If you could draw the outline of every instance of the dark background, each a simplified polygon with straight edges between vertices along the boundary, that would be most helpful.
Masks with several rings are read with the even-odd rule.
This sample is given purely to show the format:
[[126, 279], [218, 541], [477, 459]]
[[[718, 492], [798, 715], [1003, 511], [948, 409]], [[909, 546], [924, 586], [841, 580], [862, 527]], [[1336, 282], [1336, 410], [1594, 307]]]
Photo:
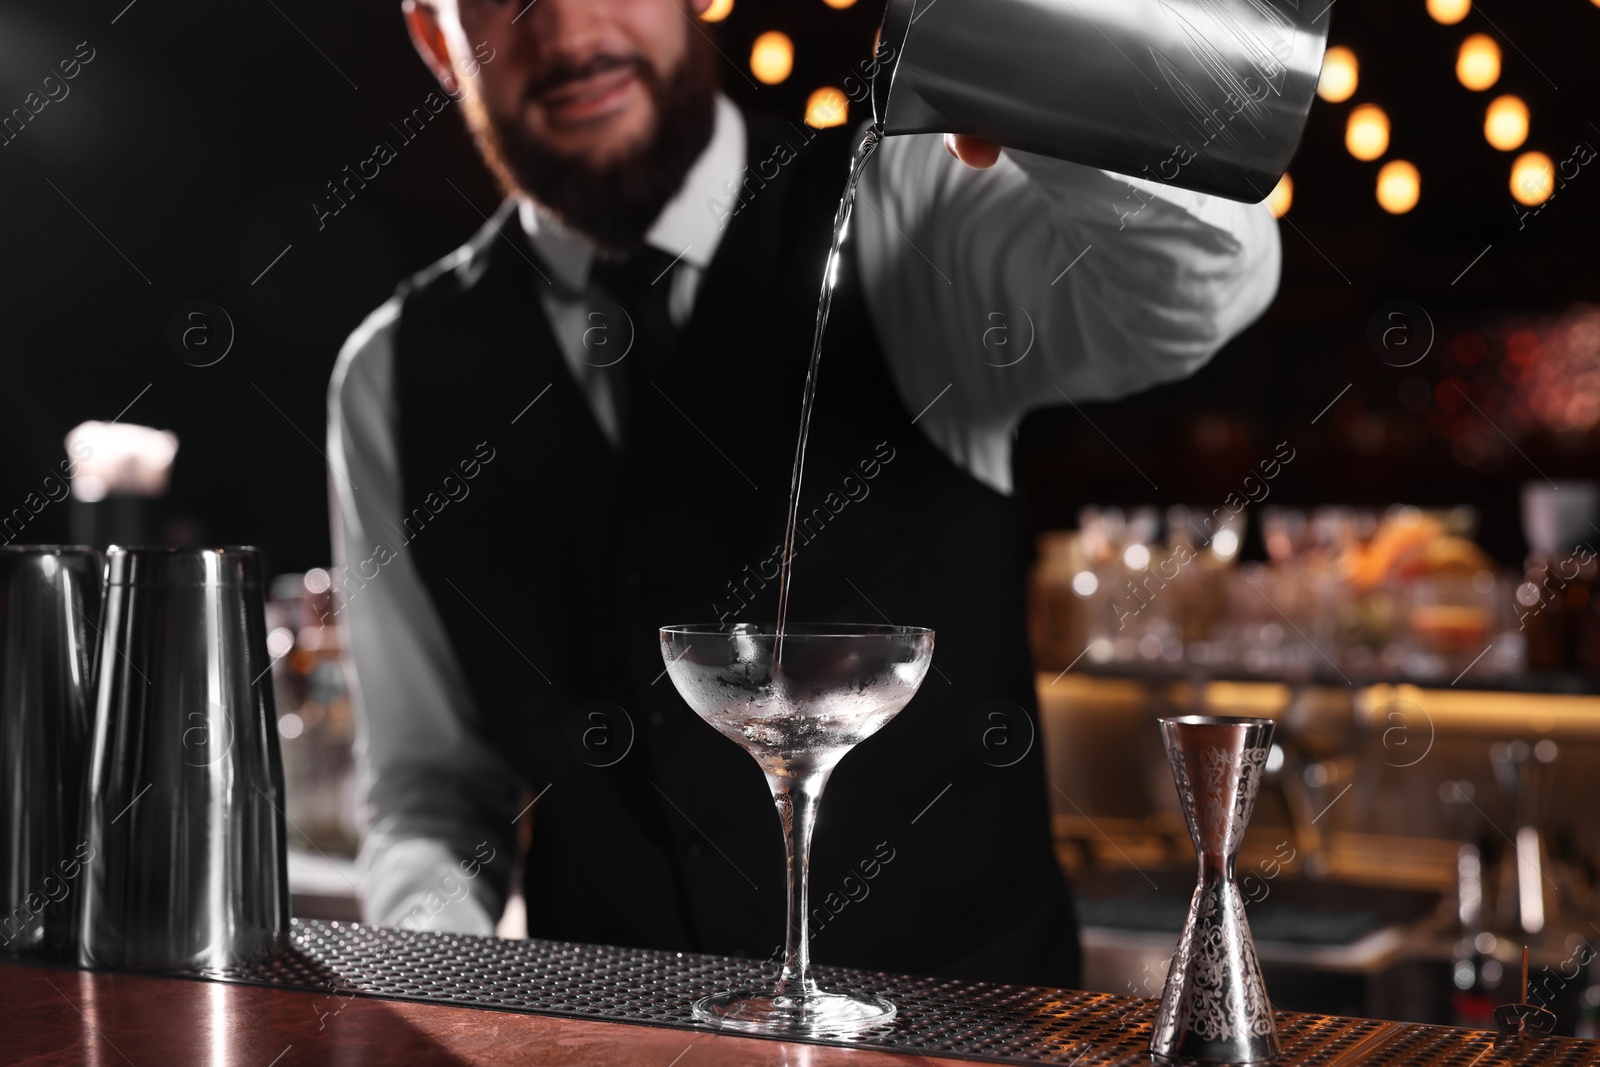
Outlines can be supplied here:
[[[111, 420], [138, 396], [124, 420], [173, 430], [182, 441], [165, 509], [176, 536], [263, 546], [275, 571], [300, 570], [328, 560], [323, 440], [325, 387], [340, 343], [401, 278], [459, 245], [499, 200], [452, 107], [403, 146], [389, 129], [435, 86], [409, 46], [395, 0], [243, 0], [237, 3], [102, 0], [80, 4], [12, 3], [0, 8], [0, 114], [9, 113], [86, 40], [95, 57], [0, 155], [4, 248], [0, 295], [0, 507], [8, 511], [58, 468], [65, 432], [84, 419]], [[1585, 0], [1481, 6], [1453, 28], [1433, 23], [1420, 0], [1338, 0], [1330, 38], [1361, 57], [1361, 88], [1346, 104], [1317, 103], [1294, 166], [1295, 202], [1282, 226], [1285, 261], [1281, 293], [1267, 316], [1191, 380], [1110, 405], [1036, 413], [1021, 430], [1018, 470], [1038, 524], [1072, 526], [1083, 503], [1190, 503], [1212, 508], [1282, 439], [1299, 453], [1273, 487], [1272, 503], [1476, 504], [1488, 548], [1508, 565], [1522, 554], [1516, 493], [1525, 480], [1593, 475], [1599, 450], [1592, 426], [1557, 433], [1517, 416], [1517, 367], [1507, 367], [1507, 338], [1597, 295], [1600, 165], [1587, 166], [1520, 232], [1507, 185], [1512, 157], [1483, 141], [1483, 107], [1503, 91], [1521, 95], [1533, 114], [1529, 144], [1561, 162], [1581, 140], [1600, 147], [1600, 8]], [[724, 66], [730, 96], [798, 118], [810, 90], [840, 83], [868, 53], [882, 6], [865, 0], [839, 12], [816, 0], [738, 1], [730, 19], [710, 29], [727, 55], [742, 65], [758, 32], [781, 28], [796, 40], [796, 70], [783, 85], [758, 89]], [[1347, 155], [1342, 130], [1351, 106], [1379, 102], [1394, 121], [1390, 153], [1421, 168], [1422, 201], [1408, 216], [1387, 216], [1372, 197], [1378, 166]], [[168, 318], [194, 298], [224, 306], [238, 333], [229, 356], [211, 368], [186, 366], [166, 344]], [[1427, 359], [1399, 370], [1379, 360], [1365, 338], [1370, 317], [1394, 298], [1423, 307], [1438, 334]], [[312, 205], [344, 166], [369, 156], [376, 141], [395, 143], [399, 156], [321, 231]], [[1454, 78], [1455, 49], [1469, 32], [1491, 33], [1504, 51], [1501, 81], [1487, 93], [1468, 92]], [[68, 504], [47, 506], [21, 541], [66, 540]], [[1461, 403], [1452, 378], [1478, 407]]]

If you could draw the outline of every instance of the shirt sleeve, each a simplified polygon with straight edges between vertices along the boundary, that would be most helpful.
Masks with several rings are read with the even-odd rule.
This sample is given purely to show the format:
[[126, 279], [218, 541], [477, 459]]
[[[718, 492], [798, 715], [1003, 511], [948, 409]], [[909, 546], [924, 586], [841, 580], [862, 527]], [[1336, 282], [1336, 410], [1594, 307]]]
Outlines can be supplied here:
[[948, 155], [938, 134], [887, 137], [864, 174], [852, 224], [864, 286], [881, 343], [904, 400], [924, 431], [951, 459], [1002, 492], [1010, 492], [1010, 447], [1015, 427], [1028, 409], [1118, 397], [1191, 374], [1266, 309], [1277, 289], [1281, 252], [1276, 224], [1265, 205], [1247, 205], [1118, 176], [1067, 162], [1007, 149], [990, 170], [972, 170]]
[[343, 346], [330, 387], [328, 449], [335, 581], [357, 724], [356, 757], [364, 832], [359, 864], [363, 882], [363, 918], [370, 923], [491, 935], [505, 902], [513, 860], [513, 822], [521, 789], [513, 772], [469, 725], [474, 720], [461, 673], [429, 594], [395, 530], [401, 490], [393, 393], [394, 338], [399, 314], [398, 300], [376, 310]]

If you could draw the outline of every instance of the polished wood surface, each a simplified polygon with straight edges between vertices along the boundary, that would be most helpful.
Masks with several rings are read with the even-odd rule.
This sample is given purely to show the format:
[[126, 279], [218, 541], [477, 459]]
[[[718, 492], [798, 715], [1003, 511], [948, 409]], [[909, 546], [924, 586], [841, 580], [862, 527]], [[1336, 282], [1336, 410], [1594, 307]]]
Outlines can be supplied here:
[[958, 1061], [637, 1026], [180, 979], [0, 963], [0, 1063], [30, 1067], [183, 1067], [314, 1067], [318, 1065], [393, 1067], [420, 1065], [507, 1067], [833, 1067], [953, 1067]]

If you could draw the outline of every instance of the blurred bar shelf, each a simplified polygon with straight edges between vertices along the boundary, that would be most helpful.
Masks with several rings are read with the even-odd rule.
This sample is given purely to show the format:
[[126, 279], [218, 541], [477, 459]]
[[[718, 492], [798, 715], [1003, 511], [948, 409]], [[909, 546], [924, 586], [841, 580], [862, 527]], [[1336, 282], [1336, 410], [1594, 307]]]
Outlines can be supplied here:
[[[1384, 673], [1362, 673], [1352, 669], [1340, 674], [1330, 668], [1301, 674], [1253, 672], [1236, 665], [1212, 666], [1189, 663], [1171, 664], [1164, 661], [1092, 663], [1087, 657], [1069, 669], [1072, 675], [1146, 682], [1183, 682], [1202, 679], [1208, 682], [1338, 688], [1379, 686], [1406, 687], [1422, 689], [1461, 689], [1483, 692], [1600, 697], [1600, 674], [1572, 671], [1527, 671], [1514, 674], [1479, 674], [1468, 669], [1457, 682], [1447, 675], [1413, 677]], [[1600, 700], [1589, 705], [1595, 715], [1600, 716]], [[1055, 672], [1045, 672], [1047, 679], [1056, 677]]]
[[[1451, 962], [1463, 951], [1458, 897], [1464, 839], [1484, 848], [1481, 881], [1480, 957], [1500, 961], [1500, 994], [1509, 993], [1522, 945], [1529, 945], [1534, 968], [1569, 973], [1582, 945], [1600, 945], [1600, 811], [1592, 802], [1591, 783], [1600, 778], [1600, 691], [1600, 679], [1530, 675], [1457, 684], [1327, 676], [1267, 677], [1184, 666], [1080, 663], [1065, 671], [1039, 672], [1036, 683], [1058, 858], [1077, 888], [1085, 954], [1084, 984], [1091, 988], [1156, 994], [1192, 879], [1193, 856], [1163, 764], [1155, 720], [1176, 713], [1264, 716], [1278, 721], [1278, 744], [1238, 866], [1268, 983], [1280, 1005], [1390, 1018], [1450, 1019]], [[1543, 926], [1519, 932], [1517, 918], [1504, 911], [1508, 857], [1520, 860], [1520, 826], [1494, 761], [1513, 745], [1540, 764]], [[1560, 983], [1562, 1027], [1574, 1026], [1581, 998], [1598, 992], [1591, 974]], [[1465, 839], [1461, 814], [1478, 828]]]

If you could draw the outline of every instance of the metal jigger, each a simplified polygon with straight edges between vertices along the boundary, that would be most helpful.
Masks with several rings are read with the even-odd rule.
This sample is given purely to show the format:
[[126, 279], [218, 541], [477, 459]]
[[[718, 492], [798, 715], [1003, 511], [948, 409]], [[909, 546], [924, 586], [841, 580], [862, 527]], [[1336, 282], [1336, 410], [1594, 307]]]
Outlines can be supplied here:
[[1151, 1039], [1151, 1053], [1158, 1062], [1239, 1065], [1272, 1062], [1280, 1055], [1274, 1020], [1235, 876], [1235, 862], [1260, 786], [1275, 724], [1270, 719], [1185, 716], [1160, 719], [1161, 731], [1199, 863], [1198, 881], [1181, 938], [1171, 963]]

